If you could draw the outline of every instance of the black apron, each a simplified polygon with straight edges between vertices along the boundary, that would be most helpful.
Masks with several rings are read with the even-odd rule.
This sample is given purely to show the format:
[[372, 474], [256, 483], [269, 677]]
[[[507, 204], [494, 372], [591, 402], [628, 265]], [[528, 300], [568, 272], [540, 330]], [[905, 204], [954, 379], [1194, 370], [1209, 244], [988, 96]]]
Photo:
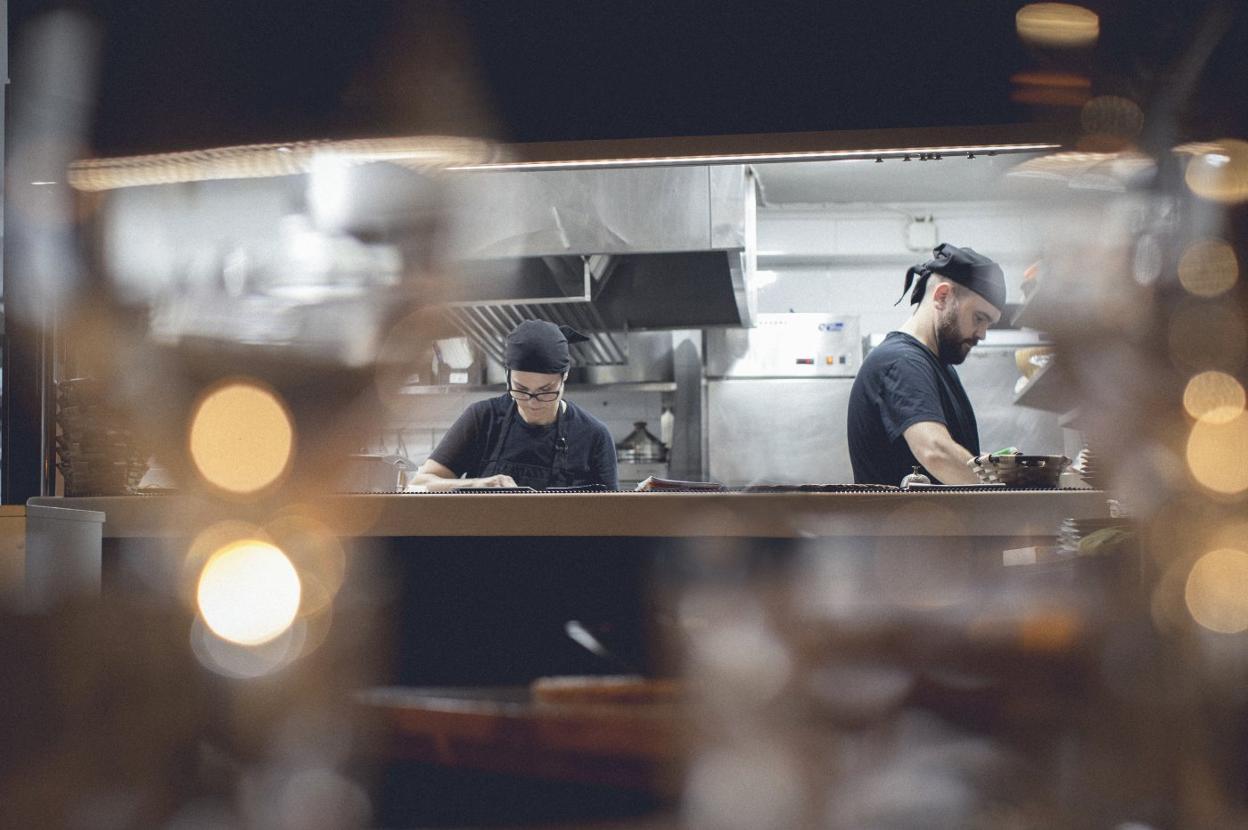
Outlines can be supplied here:
[[492, 457], [486, 461], [481, 474], [482, 478], [500, 474], [508, 475], [521, 487], [530, 487], [541, 490], [554, 486], [564, 486], [566, 481], [568, 445], [563, 417], [567, 405], [561, 399], [555, 422], [555, 445], [552, 463], [550, 467], [503, 460], [499, 457], [505, 451], [512, 422], [519, 416], [515, 402], [512, 402]]

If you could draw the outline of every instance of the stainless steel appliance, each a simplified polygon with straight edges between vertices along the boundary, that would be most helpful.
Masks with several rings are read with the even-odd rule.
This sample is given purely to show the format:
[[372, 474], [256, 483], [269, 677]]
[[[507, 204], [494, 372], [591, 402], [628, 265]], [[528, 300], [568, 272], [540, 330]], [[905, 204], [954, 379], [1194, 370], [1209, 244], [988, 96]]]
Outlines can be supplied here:
[[852, 480], [846, 437], [846, 415], [852, 378], [807, 379], [779, 378], [709, 380], [707, 386], [707, 412], [709, 479], [733, 486], [764, 484], [846, 483]]
[[860, 363], [862, 350], [857, 316], [836, 316], [814, 313], [790, 313], [786, 314], [759, 314], [754, 328], [711, 329], [707, 334], [707, 376], [724, 378], [827, 377], [854, 377]]
[[830, 483], [852, 482], [846, 438], [845, 417], [852, 380], [861, 362], [862, 351], [858, 317], [798, 313], [790, 314], [759, 314], [756, 328], [707, 331], [707, 384], [708, 476], [727, 485]]

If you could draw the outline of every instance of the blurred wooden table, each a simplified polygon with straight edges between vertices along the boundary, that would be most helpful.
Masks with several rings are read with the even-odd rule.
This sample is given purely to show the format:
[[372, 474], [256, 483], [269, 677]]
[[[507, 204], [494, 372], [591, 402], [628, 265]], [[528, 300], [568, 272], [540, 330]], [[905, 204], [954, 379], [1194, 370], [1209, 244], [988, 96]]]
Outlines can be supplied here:
[[384, 750], [389, 757], [481, 771], [671, 794], [678, 789], [679, 770], [690, 727], [687, 707], [672, 703], [580, 704], [534, 703], [527, 687], [442, 688], [384, 687], [358, 692], [356, 699], [378, 722], [383, 734]]

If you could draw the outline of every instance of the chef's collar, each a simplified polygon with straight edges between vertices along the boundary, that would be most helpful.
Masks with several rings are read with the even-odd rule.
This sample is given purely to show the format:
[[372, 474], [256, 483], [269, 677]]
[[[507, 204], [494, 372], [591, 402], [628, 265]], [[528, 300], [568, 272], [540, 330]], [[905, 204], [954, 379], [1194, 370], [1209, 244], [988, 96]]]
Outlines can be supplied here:
[[505, 369], [548, 374], [561, 374], [569, 369], [571, 363], [569, 343], [586, 342], [589, 338], [568, 326], [558, 326], [550, 322], [538, 320], [526, 320], [519, 324], [507, 338], [504, 354]]
[[933, 258], [925, 263], [911, 267], [907, 272], [902, 297], [914, 286], [909, 299], [912, 305], [921, 301], [929, 278], [934, 272], [974, 291], [1000, 311], [1004, 310], [1006, 299], [1006, 289], [1003, 272], [997, 263], [970, 248], [960, 248], [943, 242], [933, 250]]

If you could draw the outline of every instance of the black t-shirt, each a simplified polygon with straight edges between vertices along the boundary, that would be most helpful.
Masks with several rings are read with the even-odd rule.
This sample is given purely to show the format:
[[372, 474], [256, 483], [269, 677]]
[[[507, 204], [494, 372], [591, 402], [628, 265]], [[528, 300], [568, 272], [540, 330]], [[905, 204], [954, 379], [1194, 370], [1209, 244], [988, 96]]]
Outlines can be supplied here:
[[972, 407], [953, 367], [941, 363], [934, 353], [913, 337], [903, 332], [892, 332], [865, 359], [852, 387], [848, 413], [848, 444], [856, 483], [897, 485], [918, 463], [904, 438], [903, 432], [914, 423], [930, 421], [944, 424], [955, 441], [974, 454], [979, 455], [978, 428]]
[[[500, 461], [546, 469], [554, 463], [556, 436], [555, 424], [536, 426], [525, 423], [508, 394], [471, 404], [458, 418], [429, 457], [459, 475], [475, 478], [484, 475], [487, 463], [497, 454]], [[615, 444], [606, 426], [599, 420], [571, 402], [566, 402], [566, 409], [561, 416], [568, 445], [563, 475], [549, 482], [548, 486], [572, 487], [600, 484], [612, 489], [618, 489], [618, 480]], [[545, 486], [542, 481], [524, 480], [511, 473], [519, 486]], [[499, 446], [506, 431], [506, 446]], [[512, 425], [504, 430], [509, 419]]]

